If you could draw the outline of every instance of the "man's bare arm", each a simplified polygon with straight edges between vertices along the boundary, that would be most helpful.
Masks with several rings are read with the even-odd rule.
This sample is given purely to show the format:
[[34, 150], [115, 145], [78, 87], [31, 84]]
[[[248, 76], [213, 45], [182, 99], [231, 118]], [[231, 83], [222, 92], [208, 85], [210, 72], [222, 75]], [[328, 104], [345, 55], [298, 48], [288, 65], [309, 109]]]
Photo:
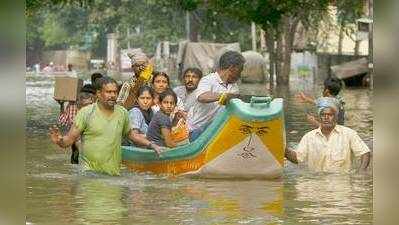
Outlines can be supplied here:
[[358, 168], [362, 171], [364, 171], [368, 168], [370, 160], [370, 154], [371, 156], [370, 152], [368, 152], [362, 155], [361, 156], [361, 161], [360, 168]]
[[300, 93], [296, 94], [296, 98], [301, 102], [315, 104], [315, 99], [312, 97], [306, 95], [302, 92], [298, 92]]
[[135, 143], [139, 145], [145, 146], [150, 148], [154, 150], [158, 156], [160, 155], [162, 150], [161, 149], [158, 145], [152, 143], [147, 139], [145, 135], [138, 132], [134, 129], [131, 129], [127, 137]]
[[69, 131], [65, 136], [62, 135], [59, 130], [58, 127], [54, 126], [50, 128], [50, 137], [53, 143], [58, 145], [58, 146], [62, 148], [66, 148], [70, 146], [75, 142], [76, 142], [80, 135], [80, 131], [78, 129], [74, 124]]
[[144, 134], [139, 133], [137, 130], [133, 129], [131, 129], [128, 135], [128, 138], [132, 141], [138, 145], [145, 146], [149, 146], [150, 143]]
[[[208, 91], [202, 94], [198, 97], [198, 101], [202, 103], [209, 103], [219, 101], [223, 93], [216, 93]], [[224, 93], [224, 99], [222, 103], [220, 103], [224, 105], [226, 104], [233, 98], [239, 98], [240, 96], [239, 94], [231, 93]]]
[[201, 103], [209, 103], [218, 101], [221, 95], [221, 93], [216, 93], [209, 91], [206, 92], [198, 96], [198, 101]]

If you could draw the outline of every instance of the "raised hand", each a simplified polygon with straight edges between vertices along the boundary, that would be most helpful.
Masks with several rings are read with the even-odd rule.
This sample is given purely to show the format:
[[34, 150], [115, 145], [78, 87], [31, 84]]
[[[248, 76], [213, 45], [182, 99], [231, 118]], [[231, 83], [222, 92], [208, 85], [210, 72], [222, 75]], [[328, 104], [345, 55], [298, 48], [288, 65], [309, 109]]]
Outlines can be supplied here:
[[302, 103], [306, 102], [307, 97], [306, 96], [303, 92], [299, 92], [299, 93], [295, 95], [296, 98], [298, 102]]

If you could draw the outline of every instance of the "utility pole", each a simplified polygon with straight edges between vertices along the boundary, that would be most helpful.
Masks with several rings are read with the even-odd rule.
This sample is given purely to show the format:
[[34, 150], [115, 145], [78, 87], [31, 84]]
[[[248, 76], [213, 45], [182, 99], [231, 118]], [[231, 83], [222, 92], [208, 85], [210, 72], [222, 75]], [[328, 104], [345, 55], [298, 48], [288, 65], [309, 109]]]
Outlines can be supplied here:
[[369, 65], [370, 83], [370, 88], [373, 89], [373, 72], [374, 74], [373, 65], [373, 0], [368, 0], [369, 16], [369, 20], [370, 18], [372, 22], [369, 25], [369, 34], [368, 38], [369, 38], [368, 49], [369, 57], [368, 55], [369, 61]]
[[266, 50], [266, 43], [265, 36], [265, 32], [262, 28], [260, 31], [260, 49], [262, 53], [263, 54]]
[[130, 49], [131, 48], [130, 43], [130, 29], [128, 26], [127, 31], [127, 39], [128, 37], [127, 48]]
[[186, 38], [189, 42], [190, 40], [190, 13], [187, 9], [186, 11]]
[[256, 51], [257, 46], [256, 45], [256, 27], [254, 22], [251, 22], [251, 28], [252, 44], [252, 50], [255, 51]]

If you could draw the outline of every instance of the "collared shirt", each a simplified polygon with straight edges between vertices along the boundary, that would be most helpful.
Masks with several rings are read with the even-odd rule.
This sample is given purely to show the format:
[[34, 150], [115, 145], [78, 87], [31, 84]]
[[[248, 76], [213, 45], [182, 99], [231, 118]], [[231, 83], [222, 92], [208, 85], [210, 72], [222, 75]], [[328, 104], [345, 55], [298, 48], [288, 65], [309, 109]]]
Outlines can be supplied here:
[[224, 92], [238, 94], [239, 90], [237, 83], [229, 84], [225, 84], [221, 79], [219, 74], [216, 72], [210, 74], [206, 76], [201, 79], [195, 92], [195, 98], [196, 100], [193, 106], [189, 109], [188, 118], [188, 123], [190, 131], [197, 129], [211, 122], [216, 114], [225, 107], [216, 102], [208, 103], [202, 103], [198, 102], [198, 97], [205, 92], [222, 93]]
[[308, 168], [316, 171], [331, 172], [350, 172], [352, 161], [352, 153], [356, 158], [370, 151], [367, 145], [362, 141], [357, 132], [347, 127], [339, 125], [336, 125], [328, 139], [323, 134], [320, 128], [311, 131], [304, 135], [297, 148], [296, 153], [298, 162], [307, 164]]
[[97, 103], [94, 103], [79, 110], [75, 119], [74, 124], [81, 133], [83, 133], [82, 144], [82, 159], [85, 169], [106, 173], [112, 175], [119, 175], [121, 159], [121, 145], [122, 137], [128, 135], [130, 128], [128, 113], [124, 107], [117, 105], [115, 105], [113, 113], [109, 116], [104, 115], [99, 108]]
[[187, 90], [185, 86], [183, 85], [184, 86], [179, 86], [174, 88], [173, 90], [176, 94], [178, 98], [182, 101], [184, 108], [185, 111], [188, 112], [190, 108], [194, 105], [196, 101], [195, 92], [197, 90], [195, 90], [189, 94], [188, 95]]

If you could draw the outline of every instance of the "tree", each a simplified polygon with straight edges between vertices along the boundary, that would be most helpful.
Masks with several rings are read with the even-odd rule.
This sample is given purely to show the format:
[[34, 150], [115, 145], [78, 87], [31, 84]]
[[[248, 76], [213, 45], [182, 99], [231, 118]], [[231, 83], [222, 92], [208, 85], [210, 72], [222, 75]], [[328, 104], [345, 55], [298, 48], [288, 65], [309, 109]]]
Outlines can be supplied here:
[[[249, 26], [245, 23], [234, 20], [214, 11], [210, 11], [202, 5], [183, 1], [149, 0], [124, 1], [118, 0], [112, 1], [104, 0], [80, 1], [85, 3], [81, 6], [79, 2], [48, 0], [40, 2], [31, 1], [27, 8], [27, 29], [27, 52], [54, 49], [66, 49], [74, 46], [80, 49], [90, 49], [95, 57], [105, 57], [107, 41], [106, 37], [107, 33], [117, 32], [120, 38], [119, 42], [122, 48], [126, 48], [129, 41], [131, 47], [135, 48], [139, 47], [148, 53], [154, 52], [156, 45], [161, 41], [177, 42], [185, 38], [185, 11], [190, 10], [194, 12], [198, 24], [196, 34], [199, 39], [220, 42], [231, 42], [240, 41], [241, 45], [245, 48], [248, 38], [246, 34]], [[89, 46], [85, 40], [90, 40]], [[130, 36], [126, 35], [129, 29]]]
[[211, 8], [205, 1], [197, 0], [156, 0], [157, 4], [167, 7], [174, 11], [184, 11], [189, 13], [189, 21], [189, 28], [188, 40], [194, 42], [200, 41], [223, 42], [239, 42], [243, 50], [244, 49], [250, 49], [249, 37], [248, 33], [250, 29], [250, 25], [245, 21], [241, 21], [219, 12]]
[[156, 0], [156, 3], [163, 6], [173, 10], [184, 11], [186, 14], [186, 19], [185, 23], [186, 29], [186, 36], [188, 40], [193, 42], [197, 42], [199, 37], [200, 21], [200, 9], [199, 9], [201, 2], [200, 0]]
[[329, 0], [303, 0], [269, 1], [259, 0], [255, 1], [237, 0], [233, 1], [227, 0], [208, 0], [206, 3], [209, 7], [219, 12], [249, 23], [253, 21], [265, 31], [265, 37], [270, 59], [270, 75], [276, 74], [276, 80], [278, 85], [283, 84], [285, 85], [289, 83], [289, 79], [291, 59], [291, 53], [293, 50], [293, 42], [298, 24], [301, 23], [306, 27], [308, 27], [319, 22], [317, 19], [326, 12], [329, 4]]
[[31, 16], [35, 14], [40, 9], [52, 6], [59, 6], [72, 5], [82, 7], [87, 7], [92, 4], [93, 4], [94, 0], [25, 0], [26, 7], [25, 10], [25, 15], [27, 16]]
[[[356, 19], [360, 18], [361, 17], [363, 13], [364, 1], [343, 0], [337, 1], [336, 0], [337, 14], [337, 19], [340, 29], [339, 35], [338, 54], [342, 54], [342, 42], [344, 33], [346, 33], [350, 38], [355, 31], [355, 30], [353, 25], [356, 24]], [[354, 49], [355, 55], [358, 55], [359, 45], [359, 41], [355, 40], [355, 47]]]

